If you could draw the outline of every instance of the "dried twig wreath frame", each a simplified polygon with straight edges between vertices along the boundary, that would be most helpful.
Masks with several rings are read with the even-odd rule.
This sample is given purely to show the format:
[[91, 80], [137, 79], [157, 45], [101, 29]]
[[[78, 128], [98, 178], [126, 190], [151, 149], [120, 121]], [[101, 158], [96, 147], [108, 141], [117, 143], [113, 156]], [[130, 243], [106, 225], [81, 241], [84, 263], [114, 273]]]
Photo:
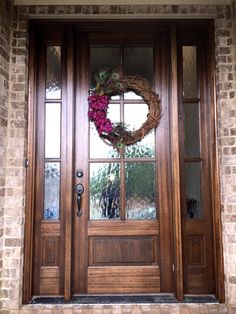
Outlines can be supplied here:
[[[100, 137], [104, 140], [106, 144], [113, 146], [115, 148], [120, 149], [124, 146], [135, 144], [140, 141], [160, 123], [161, 115], [161, 105], [159, 96], [152, 89], [147, 80], [139, 76], [120, 76], [117, 71], [111, 71], [108, 69], [100, 71], [96, 79], [96, 88], [91, 91], [88, 99], [89, 103], [89, 108], [88, 117], [95, 125]], [[148, 113], [147, 118], [143, 123], [139, 129], [131, 131], [121, 122], [117, 124], [112, 123], [107, 117], [107, 113], [109, 106], [109, 100], [111, 96], [126, 92], [127, 91], [131, 91], [142, 97], [148, 107]]]

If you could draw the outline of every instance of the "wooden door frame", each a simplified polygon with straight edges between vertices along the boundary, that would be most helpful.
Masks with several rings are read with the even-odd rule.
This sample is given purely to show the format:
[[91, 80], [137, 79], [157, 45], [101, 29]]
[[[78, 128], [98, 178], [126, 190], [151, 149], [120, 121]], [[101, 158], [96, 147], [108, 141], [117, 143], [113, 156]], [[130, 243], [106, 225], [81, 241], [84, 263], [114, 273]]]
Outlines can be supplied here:
[[[35, 68], [37, 57], [36, 41], [37, 33], [35, 26], [45, 24], [45, 21], [30, 21], [29, 34], [29, 59], [28, 118], [28, 146], [27, 155], [28, 165], [26, 169], [26, 194], [24, 250], [23, 298], [23, 304], [29, 303], [32, 297], [33, 240], [34, 230], [34, 197], [35, 177], [36, 117], [36, 73]], [[183, 277], [182, 244], [180, 205], [179, 163], [178, 132], [178, 107], [177, 77], [176, 28], [179, 24], [189, 23], [186, 21], [177, 21], [163, 22], [157, 21], [157, 25], [167, 25], [172, 28], [171, 35], [171, 73], [172, 77], [171, 82], [170, 103], [172, 104], [171, 117], [171, 154], [172, 166], [173, 212], [174, 259], [175, 294], [178, 301], [183, 299]], [[214, 29], [211, 22], [210, 27], [210, 32], [208, 44], [210, 49], [207, 72], [210, 85], [209, 92], [207, 96], [213, 108], [209, 119], [211, 123], [210, 127], [211, 131], [211, 168], [212, 178], [211, 185], [213, 208], [212, 218], [213, 226], [214, 264], [216, 277], [215, 282], [216, 296], [220, 302], [224, 302], [224, 280], [223, 259], [222, 234], [220, 200], [220, 187], [218, 161], [217, 138], [216, 134], [217, 114], [215, 94], [214, 61], [214, 46], [213, 42], [214, 36]], [[65, 247], [66, 251], [65, 258], [64, 297], [67, 302], [71, 296], [71, 237], [72, 233], [71, 226], [71, 215], [68, 210], [66, 213], [66, 222], [64, 229], [66, 236]], [[63, 26], [68, 47], [68, 59], [73, 60], [73, 26], [78, 22], [56, 22]], [[67, 96], [67, 101], [74, 102], [73, 87], [69, 82], [73, 82], [73, 62], [68, 62], [66, 72], [68, 81], [66, 90]], [[73, 168], [72, 161], [68, 159], [70, 151], [68, 151], [67, 162], [67, 183], [71, 184], [73, 177]], [[67, 139], [69, 144], [68, 149], [73, 149], [72, 130], [73, 132], [73, 121], [68, 128]], [[72, 191], [68, 193], [65, 201], [68, 207], [72, 205]], [[207, 23], [200, 21], [190, 21], [193, 23]], [[151, 21], [150, 24], [155, 24], [155, 21]]]

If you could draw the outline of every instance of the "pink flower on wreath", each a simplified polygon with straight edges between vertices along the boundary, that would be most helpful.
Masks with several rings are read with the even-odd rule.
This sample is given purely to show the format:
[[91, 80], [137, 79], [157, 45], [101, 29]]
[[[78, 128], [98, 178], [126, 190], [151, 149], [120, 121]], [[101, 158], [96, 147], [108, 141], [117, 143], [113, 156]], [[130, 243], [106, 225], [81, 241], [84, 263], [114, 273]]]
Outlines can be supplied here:
[[113, 130], [113, 126], [111, 122], [107, 117], [107, 111], [109, 103], [109, 97], [106, 95], [99, 95], [94, 93], [88, 97], [89, 107], [88, 117], [94, 123], [99, 134], [100, 135], [103, 133], [109, 133]]

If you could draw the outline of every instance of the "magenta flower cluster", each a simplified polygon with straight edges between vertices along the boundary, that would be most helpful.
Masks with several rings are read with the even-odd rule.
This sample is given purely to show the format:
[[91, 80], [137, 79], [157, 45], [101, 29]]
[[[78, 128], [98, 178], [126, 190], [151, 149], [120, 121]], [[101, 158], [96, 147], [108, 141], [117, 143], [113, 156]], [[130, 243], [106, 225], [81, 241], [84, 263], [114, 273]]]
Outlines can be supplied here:
[[99, 134], [100, 135], [104, 133], [108, 134], [113, 130], [113, 126], [111, 122], [107, 117], [107, 111], [109, 103], [109, 97], [106, 95], [100, 95], [93, 93], [88, 98], [89, 107], [88, 116], [90, 120], [90, 121], [94, 122], [94, 123]]

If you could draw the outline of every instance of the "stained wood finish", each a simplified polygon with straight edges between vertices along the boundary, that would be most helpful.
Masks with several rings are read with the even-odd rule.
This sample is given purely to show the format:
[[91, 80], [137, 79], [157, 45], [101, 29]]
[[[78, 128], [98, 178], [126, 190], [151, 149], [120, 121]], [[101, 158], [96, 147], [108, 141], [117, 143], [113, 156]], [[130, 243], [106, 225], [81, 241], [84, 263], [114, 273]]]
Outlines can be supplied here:
[[85, 192], [83, 193], [81, 206], [82, 212], [82, 216], [78, 219], [76, 212], [77, 207], [76, 202], [76, 195], [74, 192], [73, 219], [73, 228], [74, 232], [72, 236], [73, 254], [72, 263], [73, 267], [72, 286], [73, 287], [72, 291], [74, 294], [83, 293], [87, 293], [87, 276], [88, 254], [88, 228], [87, 226], [89, 217], [88, 200], [88, 196], [89, 188], [88, 183], [89, 177], [88, 164], [88, 118], [87, 120], [88, 104], [87, 100], [88, 94], [88, 75], [89, 71], [88, 64], [89, 50], [88, 46], [87, 33], [83, 34], [75, 34], [76, 54], [76, 80], [75, 119], [76, 123], [75, 132], [75, 162], [74, 175], [77, 169], [83, 169], [84, 174], [82, 178], [76, 178], [74, 181], [74, 185], [80, 183], [85, 187]]
[[[73, 174], [74, 165], [72, 156], [74, 152], [74, 118], [74, 106], [71, 104], [74, 104], [74, 84], [75, 86], [74, 77], [74, 48], [73, 27], [71, 26], [66, 29], [66, 59], [67, 59], [65, 72], [67, 76], [66, 84], [66, 88], [63, 90], [66, 94], [66, 99], [64, 100], [66, 103], [66, 119], [65, 123], [66, 135], [66, 139], [65, 144], [66, 148], [66, 152], [65, 179], [64, 177], [66, 187], [72, 187], [73, 183], [74, 173]], [[71, 209], [73, 208], [73, 188], [66, 190], [64, 197], [65, 201], [64, 205], [65, 207], [65, 216], [64, 223], [62, 227], [63, 232], [65, 235], [65, 257], [64, 290], [64, 295], [65, 301], [69, 301], [71, 297], [71, 290], [72, 284], [71, 280], [72, 274], [72, 262], [71, 264], [72, 256], [72, 213]]]
[[41, 295], [59, 295], [61, 294], [59, 289], [60, 283], [59, 284], [60, 279], [59, 272], [60, 272], [59, 267], [46, 267], [44, 266], [40, 268], [39, 293]]
[[159, 222], [155, 220], [147, 221], [136, 221], [128, 220], [125, 222], [126, 228], [124, 228], [124, 222], [111, 220], [109, 223], [106, 221], [89, 221], [88, 224], [88, 236], [98, 236], [100, 231], [104, 236], [141, 236], [143, 235], [154, 236], [159, 234]]
[[178, 300], [183, 300], [183, 272], [182, 249], [181, 218], [181, 205], [180, 200], [181, 196], [180, 181], [179, 146], [179, 132], [178, 113], [177, 94], [178, 96], [177, 86], [178, 85], [174, 83], [177, 82], [177, 49], [176, 28], [173, 26], [171, 30], [171, 59], [172, 89], [171, 97], [172, 103], [171, 118], [171, 144], [172, 152], [171, 156], [172, 158], [171, 162], [172, 166], [172, 177], [173, 197], [172, 195], [174, 222], [173, 234], [174, 240], [174, 258], [175, 282], [174, 280], [175, 288], [175, 295]]
[[[209, 23], [204, 21], [168, 22], [145, 21], [115, 22], [60, 22], [36, 21], [31, 23], [30, 54], [28, 157], [30, 161], [27, 171], [27, 198], [25, 238], [23, 303], [29, 302], [33, 295], [64, 295], [65, 300], [69, 300], [72, 294], [137, 293], [145, 293], [174, 292], [179, 301], [183, 298], [184, 293], [216, 293], [220, 301], [224, 302], [224, 288], [219, 190], [219, 180], [217, 166], [215, 131], [215, 107], [208, 105], [213, 103], [213, 54], [206, 54], [211, 44], [205, 45], [210, 39], [201, 35], [207, 34]], [[149, 159], [157, 164], [157, 175], [158, 219], [151, 221], [125, 221], [124, 200], [121, 201], [121, 221], [89, 221], [88, 170], [88, 138], [87, 99], [89, 84], [89, 44], [118, 44], [122, 34], [123, 43], [132, 45], [145, 43], [154, 45], [154, 87], [160, 95], [163, 111], [163, 117], [156, 133], [156, 151], [157, 159]], [[185, 213], [183, 162], [199, 162], [195, 157], [187, 160], [182, 153], [183, 141], [183, 124], [181, 112], [178, 108], [182, 102], [181, 93], [181, 61], [180, 47], [184, 44], [190, 45], [197, 42], [199, 48], [198, 57], [204, 66], [199, 67], [202, 110], [201, 116], [203, 164], [202, 168], [204, 197], [204, 218], [200, 221], [186, 220]], [[45, 56], [44, 51], [45, 45], [62, 45], [62, 79], [63, 85], [61, 175], [61, 215], [58, 221], [43, 221], [42, 216], [43, 201], [44, 135], [44, 120]], [[76, 216], [76, 196], [74, 189], [76, 183], [82, 183], [86, 189], [82, 199], [82, 218]], [[81, 179], [74, 176], [78, 168], [82, 168], [85, 174]], [[125, 192], [123, 184], [121, 190]]]
[[161, 282], [161, 290], [169, 293], [173, 292], [174, 287], [173, 270], [174, 258], [173, 230], [172, 222], [173, 214], [172, 199], [169, 197], [172, 192], [171, 181], [171, 128], [170, 105], [171, 101], [169, 89], [170, 85], [171, 61], [170, 29], [165, 32], [160, 32], [157, 37], [155, 46], [156, 58], [155, 66], [156, 80], [156, 90], [160, 94], [162, 110], [162, 117], [161, 122], [157, 129], [156, 149], [157, 161], [158, 193], [159, 215], [159, 237], [160, 253], [163, 258], [160, 258]]
[[88, 267], [88, 293], [103, 293], [107, 294], [107, 291], [114, 294], [117, 293], [122, 294], [133, 293], [157, 293], [161, 291], [160, 286], [160, 271], [158, 266], [152, 267], [142, 266], [129, 267], [123, 266], [119, 267], [117, 266], [107, 267]]

